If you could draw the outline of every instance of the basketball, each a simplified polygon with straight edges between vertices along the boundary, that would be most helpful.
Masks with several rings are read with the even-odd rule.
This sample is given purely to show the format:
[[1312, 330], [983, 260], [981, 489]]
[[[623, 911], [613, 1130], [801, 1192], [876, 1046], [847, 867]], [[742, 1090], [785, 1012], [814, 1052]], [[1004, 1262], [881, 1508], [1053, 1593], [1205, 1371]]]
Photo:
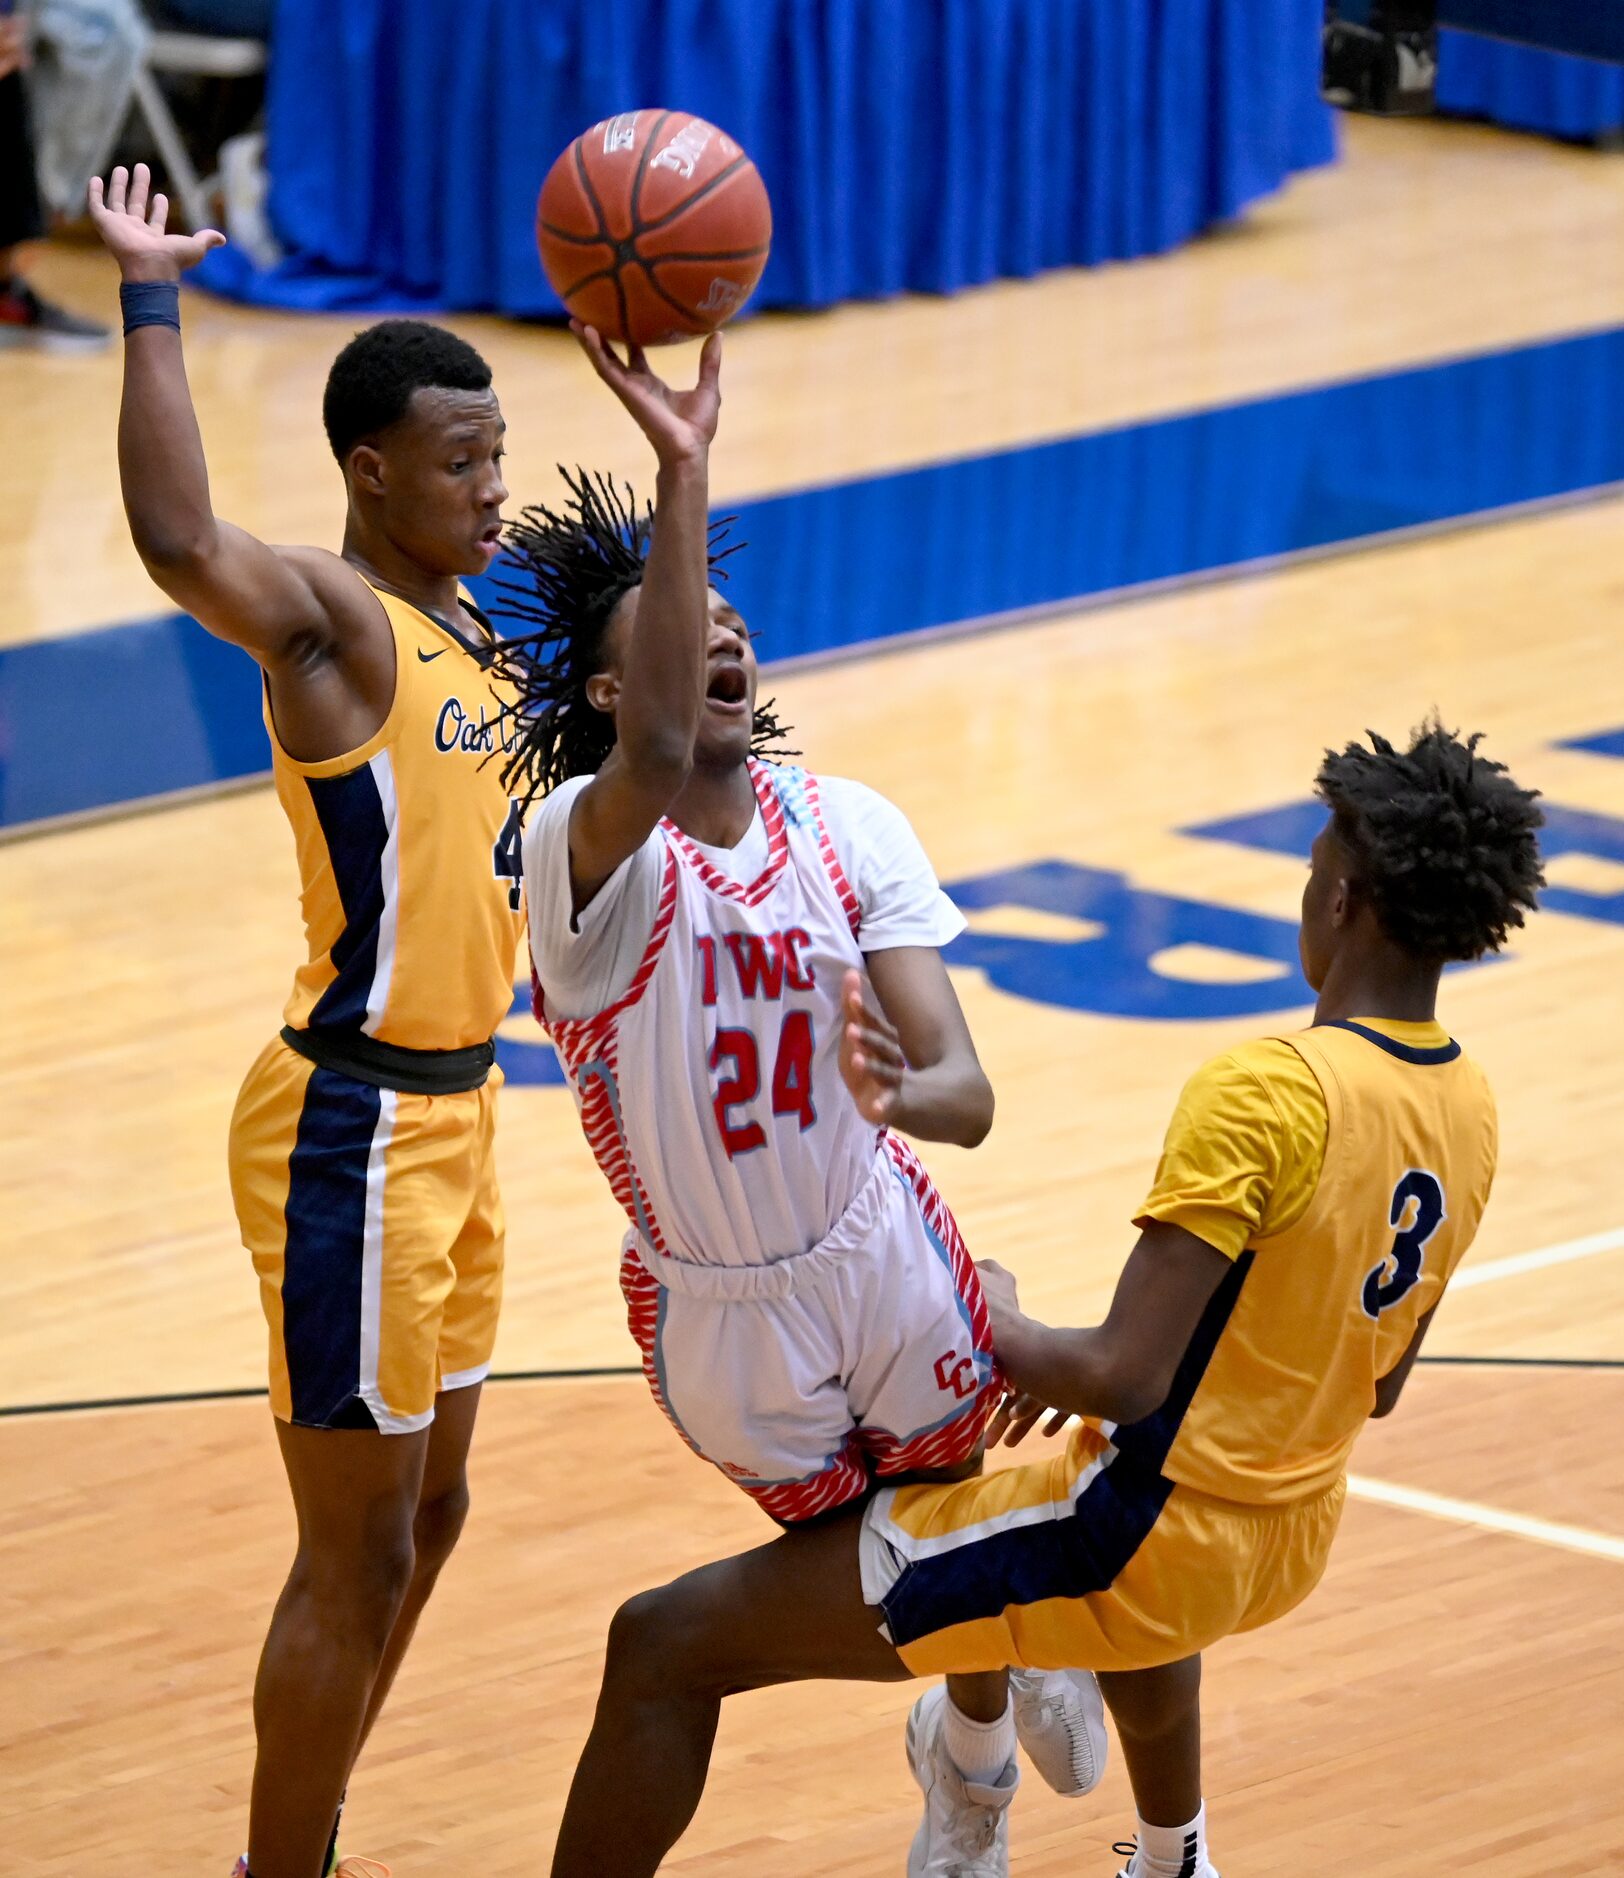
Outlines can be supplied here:
[[537, 207], [537, 241], [546, 276], [571, 315], [611, 338], [651, 347], [709, 333], [737, 314], [752, 293], [766, 264], [771, 242], [771, 208], [765, 187], [753, 162], [730, 136], [702, 119], [678, 112], [648, 108], [601, 121], [575, 139], [557, 159], [543, 183]]

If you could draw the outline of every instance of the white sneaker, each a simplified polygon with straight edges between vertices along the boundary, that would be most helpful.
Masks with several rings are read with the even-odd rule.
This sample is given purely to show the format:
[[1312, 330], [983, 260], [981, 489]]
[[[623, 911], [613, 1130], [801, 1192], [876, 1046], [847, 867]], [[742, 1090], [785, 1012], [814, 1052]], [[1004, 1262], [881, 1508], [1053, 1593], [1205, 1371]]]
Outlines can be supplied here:
[[[1128, 1861], [1119, 1873], [1117, 1878], [1144, 1878], [1138, 1855], [1137, 1841], [1118, 1842], [1112, 1847], [1115, 1853], [1128, 1855]], [[1186, 1860], [1187, 1873], [1181, 1871], [1181, 1878], [1219, 1878], [1216, 1868], [1211, 1864], [1210, 1859], [1203, 1858], [1198, 1867], [1192, 1858]]]
[[1064, 1797], [1080, 1797], [1094, 1790], [1105, 1772], [1108, 1749], [1103, 1700], [1094, 1674], [1081, 1670], [1051, 1671], [1011, 1668], [1010, 1681], [1018, 1742], [1047, 1786]]
[[1008, 1808], [1019, 1782], [1019, 1768], [1011, 1758], [994, 1785], [967, 1782], [952, 1762], [943, 1741], [944, 1712], [948, 1698], [945, 1684], [937, 1683], [917, 1700], [908, 1719], [906, 1745], [910, 1769], [925, 1798], [924, 1817], [912, 1843], [907, 1868], [908, 1878], [1008, 1878]]

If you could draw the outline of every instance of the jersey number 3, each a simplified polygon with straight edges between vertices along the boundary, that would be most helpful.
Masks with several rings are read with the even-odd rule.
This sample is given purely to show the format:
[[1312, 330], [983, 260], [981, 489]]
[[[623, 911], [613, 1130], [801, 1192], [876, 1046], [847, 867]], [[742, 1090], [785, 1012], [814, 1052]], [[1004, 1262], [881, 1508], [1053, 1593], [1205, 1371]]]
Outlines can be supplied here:
[[1388, 1224], [1397, 1229], [1408, 1215], [1409, 1222], [1398, 1231], [1387, 1257], [1367, 1275], [1361, 1292], [1364, 1312], [1374, 1320], [1405, 1297], [1420, 1279], [1425, 1248], [1447, 1216], [1444, 1191], [1437, 1177], [1427, 1170], [1412, 1168], [1405, 1173], [1393, 1191]]

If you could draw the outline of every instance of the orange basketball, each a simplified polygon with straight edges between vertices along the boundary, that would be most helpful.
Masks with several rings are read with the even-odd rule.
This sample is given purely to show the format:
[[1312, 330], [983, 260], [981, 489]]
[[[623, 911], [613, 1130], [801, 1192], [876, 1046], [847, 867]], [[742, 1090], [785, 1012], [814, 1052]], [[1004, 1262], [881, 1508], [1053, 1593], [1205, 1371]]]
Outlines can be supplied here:
[[735, 315], [751, 295], [765, 266], [771, 242], [771, 209], [756, 165], [729, 136], [703, 120], [678, 112], [650, 109], [623, 114], [592, 126], [561, 154], [543, 182], [537, 209], [537, 242], [547, 277], [571, 314], [611, 338], [652, 346], [710, 332]]

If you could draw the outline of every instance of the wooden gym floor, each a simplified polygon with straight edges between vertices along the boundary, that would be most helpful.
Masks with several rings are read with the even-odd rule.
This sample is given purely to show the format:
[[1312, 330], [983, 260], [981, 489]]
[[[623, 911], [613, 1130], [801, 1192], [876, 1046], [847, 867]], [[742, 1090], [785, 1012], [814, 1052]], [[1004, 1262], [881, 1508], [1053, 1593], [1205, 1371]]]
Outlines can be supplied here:
[[[225, 1190], [224, 1131], [236, 1083], [278, 1015], [298, 942], [291, 849], [271, 795], [258, 790], [0, 845], [0, 1211], [0, 1460], [10, 1510], [0, 1532], [0, 1871], [26, 1878], [224, 1870], [240, 1847], [251, 1745], [247, 1687], [292, 1530], [263, 1402], [234, 1398], [66, 1413], [48, 1405], [254, 1388], [264, 1336]], [[1361, 1444], [1357, 1488], [1325, 1586], [1289, 1621], [1214, 1652], [1208, 1667], [1208, 1785], [1215, 1853], [1229, 1878], [1622, 1871], [1624, 1489], [1608, 1437], [1624, 1417], [1624, 1218], [1612, 1173], [1624, 1117], [1615, 1041], [1624, 1029], [1624, 925], [1547, 911], [1503, 965], [1452, 980], [1443, 1015], [1487, 1067], [1501, 1098], [1502, 1174], [1482, 1237], [1433, 1334], [1402, 1412]], [[778, 689], [816, 766], [861, 776], [901, 802], [948, 880], [1055, 856], [1184, 898], [1291, 920], [1303, 878], [1297, 861], [1176, 831], [1302, 798], [1323, 746], [1372, 725], [1397, 735], [1435, 704], [1565, 808], [1624, 818], [1624, 761], [1559, 745], [1624, 725], [1617, 615], [1624, 503], [1617, 496], [1077, 615], [786, 675]], [[1624, 321], [1624, 164], [1462, 126], [1349, 124], [1343, 165], [1303, 179], [1240, 226], [1168, 259], [963, 296], [751, 323], [730, 338], [716, 485], [723, 501]], [[520, 1877], [542, 1869], [596, 1683], [607, 1616], [627, 1592], [766, 1533], [750, 1506], [679, 1446], [634, 1377], [499, 1382], [487, 1390], [470, 1528], [356, 1784], [345, 1839], [413, 1878]], [[1040, 1314], [1085, 1322], [1107, 1299], [1178, 1083], [1203, 1056], [1277, 1019], [1146, 1023], [1021, 1002], [964, 970], [959, 985], [1000, 1099], [987, 1146], [927, 1155], [974, 1248], [1013, 1265]], [[900, 1750], [906, 1690], [818, 1688], [761, 1694], [729, 1706], [710, 1792], [673, 1871], [875, 1877], [901, 1869], [915, 1809]], [[117, 358], [8, 360], [0, 416], [0, 642], [59, 634], [158, 610], [124, 537], [112, 459]], [[564, 1371], [628, 1364], [614, 1276], [615, 1216], [560, 1089], [510, 1086], [503, 1113], [511, 1272], [498, 1369]], [[316, 417], [322, 374], [352, 322], [291, 320], [190, 302], [187, 340], [220, 511], [276, 539], [334, 541], [338, 509]], [[512, 428], [515, 501], [546, 490], [557, 459], [638, 470], [640, 445], [556, 333], [458, 321], [491, 356]], [[1029, 1782], [1016, 1812], [1014, 1869], [1033, 1878], [1115, 1870], [1109, 1846], [1133, 1821], [1119, 1765], [1090, 1800], [1068, 1807]], [[39, 279], [83, 307], [112, 309], [109, 270], [73, 250], [47, 255]], [[1552, 879], [1604, 896], [1624, 885], [1616, 859], [1567, 855]], [[1015, 904], [977, 913], [977, 929], [1054, 938], [1066, 923]], [[1211, 954], [1164, 968], [1219, 979], [1242, 968]]]

